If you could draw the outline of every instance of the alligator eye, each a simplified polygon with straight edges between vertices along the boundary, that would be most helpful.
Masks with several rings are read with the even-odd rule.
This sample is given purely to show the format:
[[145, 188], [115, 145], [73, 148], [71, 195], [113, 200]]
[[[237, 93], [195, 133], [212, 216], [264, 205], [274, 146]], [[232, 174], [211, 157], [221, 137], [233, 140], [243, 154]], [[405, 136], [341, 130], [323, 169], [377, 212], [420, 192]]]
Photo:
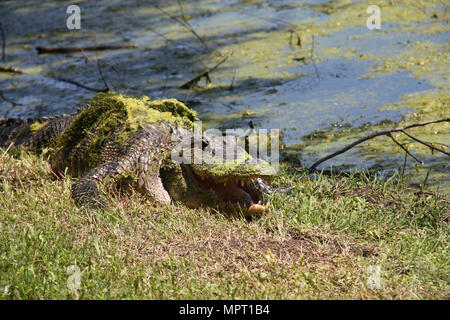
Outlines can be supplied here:
[[209, 144], [207, 140], [203, 139], [202, 140], [202, 150], [205, 150], [206, 148]]
[[[207, 146], [208, 148], [209, 143], [206, 139], [202, 138], [202, 150], [205, 150]], [[195, 148], [195, 142], [199, 143], [198, 142], [198, 139], [196, 142], [193, 136], [191, 139], [191, 148]]]

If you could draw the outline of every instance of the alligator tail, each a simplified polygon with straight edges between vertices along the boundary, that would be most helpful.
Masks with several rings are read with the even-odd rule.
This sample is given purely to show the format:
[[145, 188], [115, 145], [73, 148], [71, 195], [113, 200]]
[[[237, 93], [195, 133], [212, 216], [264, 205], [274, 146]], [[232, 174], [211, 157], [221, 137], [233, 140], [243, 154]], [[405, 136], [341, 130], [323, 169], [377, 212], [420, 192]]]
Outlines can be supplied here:
[[32, 134], [30, 127], [37, 120], [31, 118], [27, 119], [17, 118], [10, 118], [6, 119], [2, 118], [0, 121], [0, 147], [8, 147], [11, 143], [18, 144], [22, 144], [26, 143], [29, 138], [31, 138]]
[[26, 119], [20, 118], [7, 118], [9, 119], [0, 118], [0, 148], [8, 148], [11, 144], [18, 145], [22, 145], [35, 148], [40, 149], [48, 145], [61, 134], [63, 130], [67, 128], [77, 114], [72, 114], [70, 115], [65, 115], [49, 118], [45, 117], [39, 118], [30, 118]]

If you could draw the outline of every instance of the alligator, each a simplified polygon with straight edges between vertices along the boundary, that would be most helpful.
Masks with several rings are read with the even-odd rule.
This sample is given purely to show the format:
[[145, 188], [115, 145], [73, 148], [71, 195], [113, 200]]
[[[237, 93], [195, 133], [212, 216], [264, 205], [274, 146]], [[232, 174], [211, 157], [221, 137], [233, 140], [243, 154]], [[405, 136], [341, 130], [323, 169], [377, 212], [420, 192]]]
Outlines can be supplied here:
[[[150, 201], [161, 204], [181, 203], [190, 208], [210, 207], [222, 212], [247, 216], [262, 214], [268, 206], [266, 193], [270, 193], [269, 183], [275, 175], [275, 170], [265, 161], [251, 157], [233, 138], [212, 135], [196, 131], [194, 125], [198, 118], [195, 112], [176, 99], [151, 100], [145, 96], [140, 98], [110, 92], [97, 94], [75, 113], [49, 118], [23, 119], [0, 119], [0, 148], [17, 148], [18, 146], [37, 153], [45, 152], [53, 171], [63, 175], [68, 174], [75, 178], [72, 186], [71, 195], [77, 205], [97, 209], [106, 208], [105, 193], [111, 190], [110, 186], [124, 190], [134, 190]], [[235, 157], [225, 157], [230, 149]]]

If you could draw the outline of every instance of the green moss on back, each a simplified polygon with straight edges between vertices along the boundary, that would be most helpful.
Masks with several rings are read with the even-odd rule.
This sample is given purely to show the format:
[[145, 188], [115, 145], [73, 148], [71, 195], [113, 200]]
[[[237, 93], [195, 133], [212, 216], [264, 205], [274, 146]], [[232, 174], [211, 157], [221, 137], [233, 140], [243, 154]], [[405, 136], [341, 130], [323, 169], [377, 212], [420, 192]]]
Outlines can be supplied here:
[[99, 93], [89, 101], [89, 105], [85, 107], [56, 141], [55, 154], [56, 167], [62, 168], [66, 166], [74, 173], [81, 173], [98, 165], [105, 142], [111, 140], [120, 147], [126, 145], [138, 129], [147, 123], [158, 122], [170, 122], [182, 127], [189, 128], [193, 126], [193, 121], [198, 119], [195, 113], [180, 102], [174, 99], [150, 101], [148, 97], [137, 98], [116, 93]]
[[149, 101], [147, 105], [151, 108], [161, 111], [171, 112], [174, 116], [181, 117], [184, 123], [191, 127], [193, 121], [199, 120], [195, 111], [190, 109], [185, 105], [179, 101], [175, 99], [165, 99], [159, 100]]
[[146, 95], [140, 98], [136, 98], [131, 96], [116, 94], [109, 94], [113, 95], [113, 99], [123, 103], [127, 111], [128, 117], [128, 121], [131, 127], [135, 129], [140, 125], [153, 122], [164, 121], [175, 123], [186, 128], [191, 128], [194, 121], [198, 120], [196, 112], [190, 109], [176, 99], [167, 99], [151, 101]]
[[48, 122], [49, 121], [45, 121], [41, 122], [37, 120], [31, 124], [29, 128], [31, 133], [33, 134], [45, 126]]

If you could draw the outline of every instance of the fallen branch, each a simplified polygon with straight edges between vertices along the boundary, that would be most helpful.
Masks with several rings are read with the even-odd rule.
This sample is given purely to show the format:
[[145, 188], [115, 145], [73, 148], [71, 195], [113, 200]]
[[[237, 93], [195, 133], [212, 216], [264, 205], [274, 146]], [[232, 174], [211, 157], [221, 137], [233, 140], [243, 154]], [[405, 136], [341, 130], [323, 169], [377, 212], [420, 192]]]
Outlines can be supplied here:
[[20, 105], [19, 104], [5, 97], [1, 91], [0, 92], [0, 98], [9, 103], [13, 106], [11, 107], [15, 107], [16, 105]]
[[97, 51], [110, 50], [125, 49], [136, 48], [139, 46], [136, 44], [132, 44], [130, 45], [101, 45], [97, 46], [79, 47], [39, 47], [41, 46], [36, 47], [38, 54], [49, 53], [55, 54], [60, 53], [68, 53], [86, 51]]
[[98, 71], [99, 75], [103, 82], [105, 86], [106, 87], [100, 91], [103, 92], [110, 91], [114, 91], [114, 90], [107, 80], [103, 73], [101, 64], [107, 65], [111, 67], [111, 69], [117, 73], [119, 76], [119, 73], [115, 67], [113, 65], [106, 61], [98, 58], [93, 61], [89, 58], [83, 50], [82, 53], [86, 63], [90, 62], [94, 65], [95, 65]]
[[0, 72], [5, 72], [21, 74], [23, 73], [23, 71], [19, 69], [9, 66], [0, 66]]
[[6, 40], [4, 29], [2, 24], [0, 21], [0, 31], [2, 39], [2, 62], [5, 62], [6, 58], [5, 56]]
[[[107, 84], [105, 88], [100, 89], [87, 86], [73, 80], [64, 78], [62, 77], [58, 77], [54, 78], [50, 77], [49, 79], [69, 83], [93, 92], [107, 92], [109, 89]], [[13, 67], [7, 66], [0, 66], [0, 72], [8, 72], [20, 74], [26, 74], [28, 73], [25, 73], [21, 70]], [[10, 103], [14, 106], [19, 104], [6, 98], [0, 91], [0, 98]], [[102, 77], [103, 81], [105, 82], [103, 75]], [[115, 68], [111, 67], [116, 71]]]
[[447, 152], [441, 149], [437, 148], [430, 144], [419, 139], [415, 137], [409, 133], [407, 132], [403, 129], [402, 132], [403, 133], [412, 139], [428, 147], [433, 150], [443, 153], [449, 156], [450, 156], [450, 153]]
[[90, 91], [97, 92], [107, 92], [109, 89], [106, 87], [102, 89], [94, 88], [86, 86], [73, 80], [63, 78], [59, 77], [54, 79], [56, 80], [69, 83], [85, 89]]
[[306, 58], [307, 57], [300, 57], [298, 58], [293, 58], [293, 60], [301, 62], [305, 62]]
[[395, 132], [401, 132], [405, 134], [414, 140], [432, 149], [440, 152], [450, 156], [449, 153], [441, 149], [435, 147], [430, 144], [420, 140], [417, 138], [406, 132], [406, 130], [411, 128], [423, 126], [436, 123], [445, 122], [450, 122], [450, 118], [445, 118], [447, 119], [442, 119], [425, 122], [421, 123], [417, 123], [403, 127], [397, 128], [376, 132], [368, 136], [362, 138], [346, 146], [327, 156], [320, 159], [313, 164], [310, 168], [310, 170], [315, 170], [318, 165], [328, 160], [349, 150], [357, 145], [361, 143], [379, 136], [385, 135], [389, 136], [391, 134]]
[[222, 58], [217, 64], [213, 66], [202, 72], [192, 79], [180, 86], [180, 88], [185, 89], [189, 89], [196, 84], [197, 84], [204, 76], [209, 84], [211, 81], [209, 77], [209, 73], [213, 71], [228, 59], [232, 54], [233, 53], [230, 53]]
[[421, 164], [423, 164], [423, 162], [419, 160], [411, 153], [409, 151], [404, 145], [399, 142], [393, 137], [392, 133], [388, 133], [390, 134], [387, 134], [394, 142], [404, 150], [406, 154], [410, 155], [412, 158]]
[[[109, 91], [107, 87], [102, 89], [94, 88], [86, 86], [80, 83], [73, 80], [68, 79], [60, 77], [55, 77], [57, 78], [50, 78], [50, 79], [58, 81], [65, 82], [72, 84], [90, 91], [97, 92], [104, 92]], [[8, 72], [20, 74], [28, 74], [26, 73], [25, 73], [21, 70], [13, 67], [5, 66], [0, 66], [0, 72]], [[3, 96], [2, 96], [0, 91], [0, 98], [1, 98], [6, 101], [11, 103], [15, 103], [14, 102], [7, 99]]]

